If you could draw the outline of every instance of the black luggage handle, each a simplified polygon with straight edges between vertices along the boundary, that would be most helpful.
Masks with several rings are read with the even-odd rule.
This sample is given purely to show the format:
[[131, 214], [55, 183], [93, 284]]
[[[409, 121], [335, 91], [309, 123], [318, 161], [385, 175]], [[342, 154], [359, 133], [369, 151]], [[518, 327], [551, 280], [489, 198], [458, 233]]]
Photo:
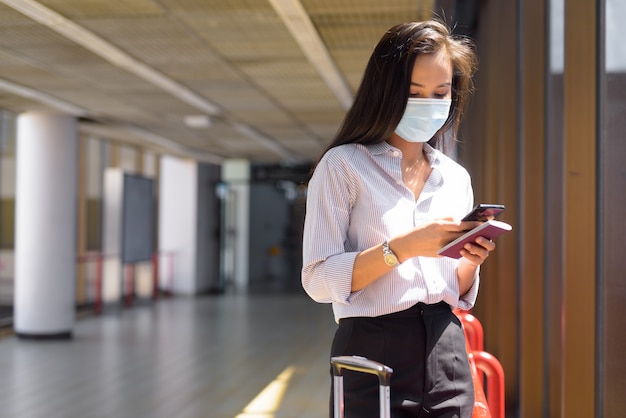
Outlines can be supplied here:
[[332, 357], [331, 362], [333, 369], [333, 376], [342, 376], [341, 369], [347, 369], [365, 373], [377, 375], [381, 386], [389, 386], [389, 381], [393, 372], [393, 369], [381, 363], [358, 356], [340, 356], [336, 357]]
[[340, 356], [331, 358], [334, 388], [334, 414], [335, 418], [343, 418], [344, 414], [343, 383], [342, 369], [346, 369], [364, 373], [377, 375], [379, 380], [380, 412], [380, 417], [390, 417], [390, 379], [393, 372], [393, 369], [381, 363], [358, 356]]

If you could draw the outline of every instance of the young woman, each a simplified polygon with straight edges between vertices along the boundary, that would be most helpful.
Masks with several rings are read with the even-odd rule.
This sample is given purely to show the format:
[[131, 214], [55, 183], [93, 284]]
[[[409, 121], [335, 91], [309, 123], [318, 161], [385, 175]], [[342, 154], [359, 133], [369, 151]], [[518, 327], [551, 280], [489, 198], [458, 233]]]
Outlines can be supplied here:
[[[336, 137], [317, 164], [309, 183], [304, 233], [302, 282], [305, 290], [315, 301], [332, 304], [338, 327], [331, 349], [331, 356], [358, 355], [386, 364], [395, 370], [391, 380], [392, 417], [471, 417], [474, 401], [473, 388], [461, 324], [451, 310], [456, 307], [471, 309], [477, 296], [479, 267], [496, 245], [482, 237], [465, 247], [459, 260], [437, 256], [437, 250], [480, 223], [457, 221], [473, 207], [473, 192], [468, 172], [436, 148], [445, 136], [455, 137], [471, 87], [471, 78], [476, 66], [475, 54], [468, 40], [452, 36], [444, 24], [434, 21], [403, 23], [388, 30], [373, 51], [354, 101]], [[365, 374], [346, 372], [344, 376], [346, 417], [378, 417], [378, 388], [376, 378]]]

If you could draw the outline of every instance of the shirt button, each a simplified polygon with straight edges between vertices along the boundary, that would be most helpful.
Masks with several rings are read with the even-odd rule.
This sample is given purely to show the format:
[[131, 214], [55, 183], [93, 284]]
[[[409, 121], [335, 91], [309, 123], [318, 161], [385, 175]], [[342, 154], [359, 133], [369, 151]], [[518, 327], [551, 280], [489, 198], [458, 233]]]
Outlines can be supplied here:
[[393, 156], [395, 157], [399, 156], [399, 151], [395, 150], [393, 152]]

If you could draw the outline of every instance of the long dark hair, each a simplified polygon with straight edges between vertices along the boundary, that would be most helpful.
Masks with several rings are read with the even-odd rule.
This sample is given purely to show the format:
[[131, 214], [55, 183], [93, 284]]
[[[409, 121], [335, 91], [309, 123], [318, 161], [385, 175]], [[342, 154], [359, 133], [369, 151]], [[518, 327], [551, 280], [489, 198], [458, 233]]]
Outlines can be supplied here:
[[376, 46], [369, 60], [353, 103], [346, 115], [335, 138], [324, 152], [336, 146], [349, 143], [372, 144], [382, 142], [389, 138], [401, 120], [407, 104], [413, 67], [417, 56], [424, 54], [433, 54], [443, 50], [448, 54], [453, 67], [452, 90], [452, 103], [449, 116], [444, 125], [428, 143], [436, 147], [446, 133], [455, 139], [469, 95], [472, 90], [472, 77], [477, 65], [477, 59], [471, 41], [465, 37], [454, 37], [445, 25], [437, 21], [411, 22], [396, 25], [387, 31]]

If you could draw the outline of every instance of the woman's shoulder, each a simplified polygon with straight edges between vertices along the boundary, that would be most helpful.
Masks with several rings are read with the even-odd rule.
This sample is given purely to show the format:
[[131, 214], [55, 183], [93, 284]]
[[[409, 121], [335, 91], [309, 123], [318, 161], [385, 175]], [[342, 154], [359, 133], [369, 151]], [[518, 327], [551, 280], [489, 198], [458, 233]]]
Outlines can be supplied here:
[[355, 155], [354, 153], [363, 151], [365, 147], [363, 145], [354, 143], [344, 144], [335, 146], [329, 149], [325, 152], [324, 157], [331, 158], [338, 158]]
[[315, 173], [322, 171], [356, 181], [359, 177], [372, 170], [372, 152], [369, 146], [355, 143], [349, 143], [336, 146], [327, 150], [321, 158], [315, 168]]
[[344, 144], [333, 147], [326, 151], [320, 160], [320, 163], [324, 162], [324, 163], [332, 165], [349, 166], [356, 160], [360, 159], [365, 154], [367, 154], [367, 148], [361, 144], [350, 143], [348, 144]]

